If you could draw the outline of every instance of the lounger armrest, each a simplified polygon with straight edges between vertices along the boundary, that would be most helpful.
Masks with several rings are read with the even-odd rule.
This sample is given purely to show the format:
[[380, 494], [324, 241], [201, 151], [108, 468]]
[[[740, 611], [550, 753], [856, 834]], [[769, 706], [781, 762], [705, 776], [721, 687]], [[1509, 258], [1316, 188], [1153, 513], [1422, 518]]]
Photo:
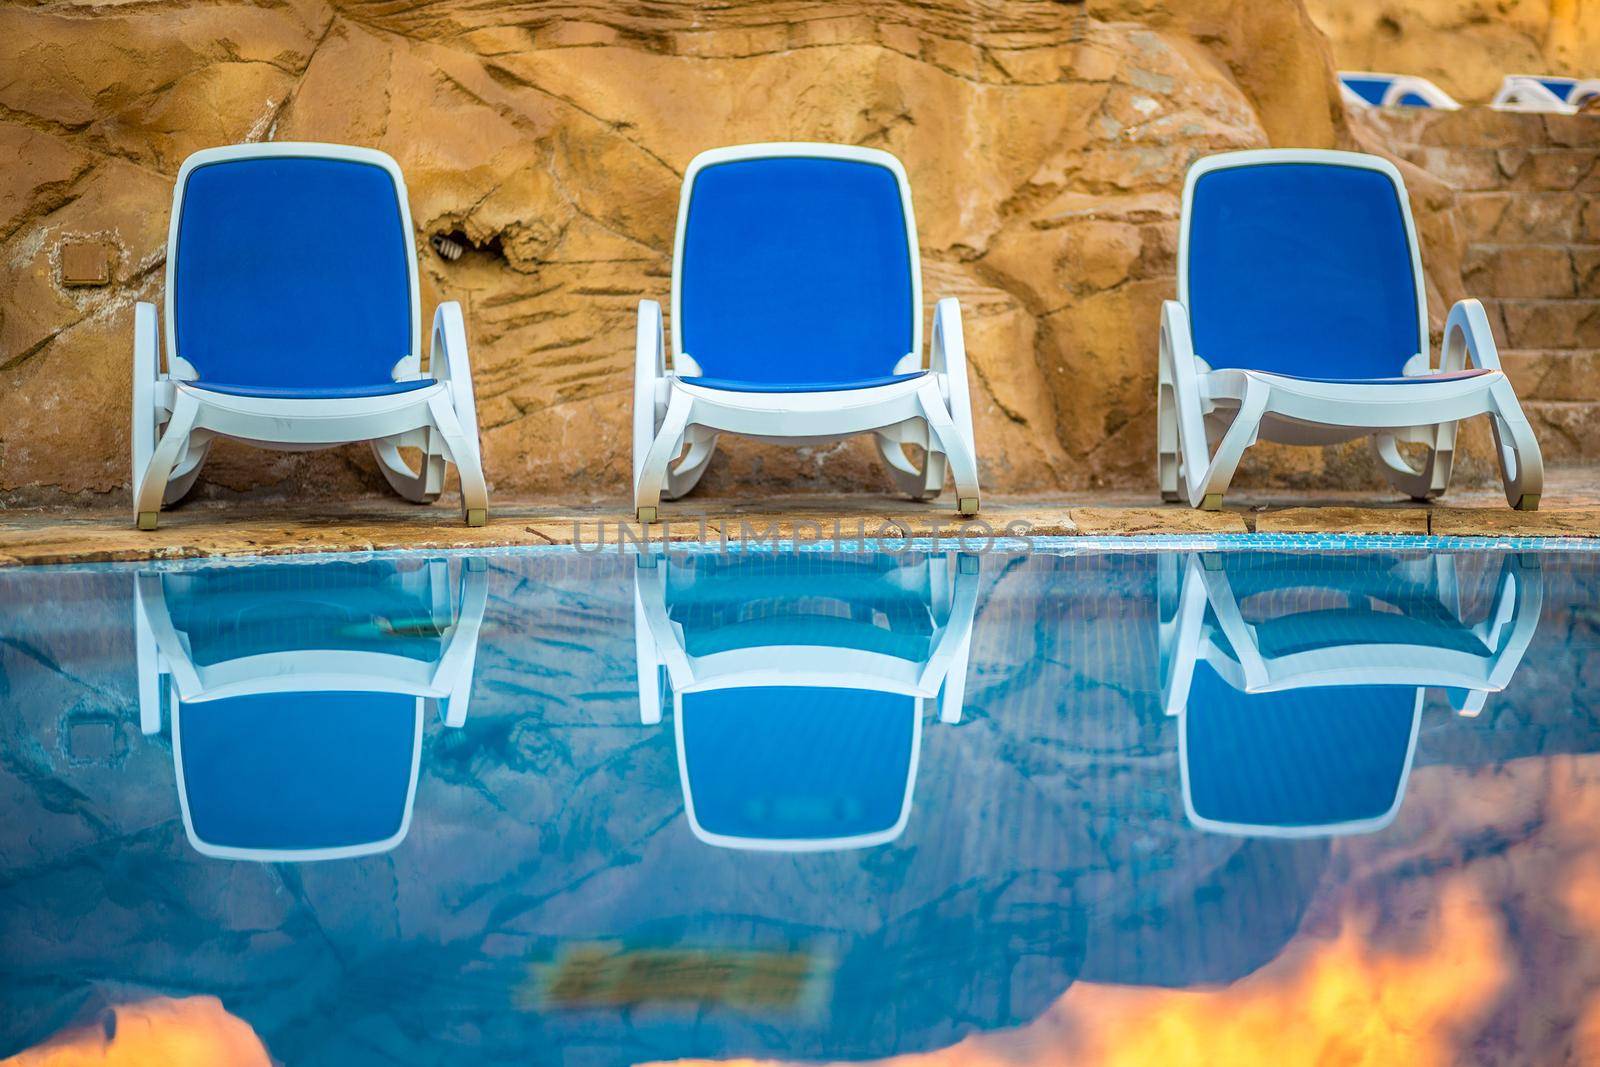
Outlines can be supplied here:
[[1452, 373], [1472, 367], [1490, 370], [1502, 370], [1497, 348], [1483, 305], [1476, 299], [1468, 298], [1459, 301], [1453, 306], [1446, 321], [1440, 363], [1440, 373]]
[[955, 297], [945, 297], [936, 303], [929, 353], [928, 371], [935, 375], [942, 393], [951, 410], [957, 412], [970, 412], [971, 404], [963, 326], [959, 302]]
[[636, 339], [636, 367], [658, 379], [666, 375], [663, 317], [659, 302], [646, 299], [640, 301], [637, 314]]
[[964, 337], [959, 302], [954, 296], [939, 299], [935, 308], [932, 337], [930, 343], [928, 370], [938, 373], [949, 373], [953, 365], [958, 364], [964, 373], [965, 367]]
[[459, 301], [444, 301], [437, 306], [434, 318], [428, 371], [434, 380], [447, 383], [460, 421], [470, 444], [476, 448], [480, 447], [473, 384], [464, 319]]
[[1194, 358], [1192, 331], [1187, 310], [1183, 304], [1176, 300], [1170, 299], [1163, 301], [1161, 309], [1161, 326], [1164, 334], [1163, 338], [1170, 346], [1175, 357], [1186, 357], [1192, 362]]

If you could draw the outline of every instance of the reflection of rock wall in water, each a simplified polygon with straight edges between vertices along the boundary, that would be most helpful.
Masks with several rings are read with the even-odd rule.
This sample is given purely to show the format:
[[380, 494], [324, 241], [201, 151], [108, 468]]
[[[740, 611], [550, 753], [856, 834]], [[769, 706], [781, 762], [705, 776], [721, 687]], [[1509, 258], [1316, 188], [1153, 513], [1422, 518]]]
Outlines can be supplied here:
[[[1152, 557], [1086, 554], [1058, 564], [995, 561], [979, 611], [964, 722], [927, 724], [914, 810], [905, 836], [890, 849], [799, 857], [738, 855], [699, 844], [685, 825], [670, 727], [637, 725], [629, 560], [542, 555], [495, 559], [472, 713], [460, 732], [429, 725], [412, 832], [396, 851], [354, 862], [275, 866], [205, 861], [184, 840], [167, 741], [140, 738], [133, 709], [128, 571], [13, 572], [0, 577], [0, 600], [19, 606], [0, 651], [0, 798], [0, 982], [7, 990], [0, 1053], [38, 1039], [72, 1015], [80, 990], [47, 976], [112, 974], [143, 987], [215, 990], [284, 1063], [346, 1062], [377, 1049], [404, 1063], [460, 1045], [493, 1053], [582, 1039], [596, 1064], [689, 1051], [718, 1055], [794, 1046], [822, 1057], [946, 1046], [966, 1033], [1032, 1021], [1075, 981], [1184, 986], [1235, 980], [1277, 958], [1327, 876], [1327, 843], [1248, 842], [1190, 831], [1179, 802], [1175, 725], [1158, 711]], [[1476, 721], [1456, 720], [1432, 700], [1418, 763], [1496, 764], [1525, 754], [1592, 748], [1594, 620], [1568, 610], [1570, 562], [1547, 558], [1547, 617], [1511, 688]], [[639, 978], [630, 994], [643, 1001], [625, 1025], [611, 1008], [558, 1012], [541, 995], [549, 969], [597, 947], [643, 961], [641, 973], [685, 965], [708, 988], [707, 966], [743, 968], [727, 1003], [771, 1003], [773, 974], [805, 964], [799, 1005], [769, 1012], [722, 1006], [693, 1017]]]
[[[408, 177], [427, 313], [444, 297], [466, 304], [490, 481], [500, 493], [620, 494], [627, 483], [634, 310], [640, 296], [666, 300], [679, 177], [703, 147], [765, 139], [832, 140], [889, 148], [906, 161], [915, 190], [928, 301], [955, 294], [964, 304], [986, 485], [998, 490], [1148, 483], [1153, 430], [1156, 309], [1173, 290], [1177, 195], [1184, 168], [1200, 154], [1272, 143], [1329, 146], [1343, 137], [1326, 48], [1297, 1], [1150, 5], [1129, 0], [742, 4], [592, 2], [564, 9], [451, 2], [376, 5], [306, 1], [265, 8], [237, 3], [93, 9], [55, 2], [0, 11], [0, 65], [15, 73], [0, 90], [0, 148], [13, 163], [0, 178], [0, 385], [15, 415], [0, 426], [0, 493], [22, 498], [113, 492], [126, 485], [132, 302], [159, 293], [172, 180], [183, 157], [201, 147], [242, 140], [330, 140], [377, 146], [397, 156]], [[361, 449], [309, 456], [222, 448], [209, 461], [202, 491], [338, 492], [382, 486]], [[799, 452], [732, 443], [707, 475], [708, 486], [888, 487], [865, 448]], [[113, 250], [109, 288], [65, 288], [60, 279], [62, 242], [104, 242]], [[306, 255], [339, 238], [339, 220], [305, 217]], [[468, 250], [451, 263], [430, 248], [430, 238], [449, 235]], [[1322, 462], [1306, 452], [1290, 468]]]

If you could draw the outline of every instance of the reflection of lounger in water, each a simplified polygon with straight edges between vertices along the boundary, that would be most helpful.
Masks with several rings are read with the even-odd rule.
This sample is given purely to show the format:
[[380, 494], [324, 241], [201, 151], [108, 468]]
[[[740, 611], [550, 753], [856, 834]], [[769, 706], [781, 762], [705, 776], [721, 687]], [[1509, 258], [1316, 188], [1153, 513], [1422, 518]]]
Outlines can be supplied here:
[[1397, 814], [1413, 758], [1424, 690], [1399, 686], [1317, 687], [1249, 695], [1235, 690], [1206, 663], [1196, 668], [1185, 711], [1180, 716], [1180, 756], [1186, 813], [1193, 824], [1206, 830], [1269, 836], [1337, 835], [1381, 829]]
[[977, 559], [936, 556], [906, 565], [888, 558], [809, 571], [804, 560], [753, 556], [734, 560], [706, 558], [641, 566], [636, 575], [636, 615], [642, 719], [660, 721], [662, 668], [671, 691], [681, 781], [691, 830], [706, 843], [735, 848], [798, 851], [867, 847], [893, 840], [903, 832], [910, 814], [925, 709], [937, 708], [942, 722], [959, 722], [976, 600]]
[[1163, 623], [1166, 711], [1179, 717], [1179, 748], [1186, 814], [1197, 827], [1218, 832], [1291, 837], [1367, 832], [1387, 826], [1399, 811], [1414, 752], [1427, 687], [1441, 687], [1462, 714], [1478, 714], [1489, 694], [1504, 689], [1533, 637], [1543, 599], [1538, 567], [1509, 556], [1501, 568], [1491, 609], [1476, 625], [1462, 619], [1454, 559], [1443, 555], [1417, 560], [1209, 553], [1182, 562], [1181, 589], [1167, 588], [1173, 620]]
[[433, 704], [449, 726], [465, 722], [478, 634], [486, 606], [486, 573], [480, 560], [466, 563], [457, 597], [445, 562], [287, 564], [139, 576], [135, 628], [139, 652], [141, 723], [146, 733], [159, 732], [163, 696], [170, 710], [176, 776], [186, 831], [196, 850], [215, 857], [272, 861], [342, 858], [391, 850], [407, 834], [418, 773], [425, 710]]
[[688, 818], [696, 835], [709, 843], [734, 847], [804, 848], [813, 849], [863, 847], [898, 838], [909, 818], [921, 733], [921, 715], [916, 696], [870, 690], [793, 687], [762, 687], [714, 690], [685, 694], [675, 710], [680, 768]]

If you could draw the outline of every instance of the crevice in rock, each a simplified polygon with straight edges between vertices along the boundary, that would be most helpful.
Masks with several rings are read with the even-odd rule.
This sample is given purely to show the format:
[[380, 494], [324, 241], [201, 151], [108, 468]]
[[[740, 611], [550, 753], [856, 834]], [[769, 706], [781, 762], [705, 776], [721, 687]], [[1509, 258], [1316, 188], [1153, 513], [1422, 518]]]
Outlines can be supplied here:
[[429, 235], [428, 243], [440, 259], [450, 264], [469, 263], [477, 260], [500, 266], [510, 266], [503, 243], [502, 234], [498, 231], [481, 240], [475, 240], [462, 229], [457, 228], [449, 230], [437, 230]]

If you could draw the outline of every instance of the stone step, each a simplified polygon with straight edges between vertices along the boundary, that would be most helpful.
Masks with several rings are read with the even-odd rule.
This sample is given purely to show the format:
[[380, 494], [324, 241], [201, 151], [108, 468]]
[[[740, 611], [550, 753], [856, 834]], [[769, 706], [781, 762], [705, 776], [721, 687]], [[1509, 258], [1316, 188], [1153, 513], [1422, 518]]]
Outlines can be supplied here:
[[1563, 300], [1516, 298], [1481, 298], [1499, 347], [1503, 350], [1534, 349], [1549, 350], [1600, 349], [1600, 300], [1575, 298]]
[[1463, 279], [1468, 292], [1478, 297], [1525, 298], [1600, 298], [1600, 244], [1516, 244], [1482, 243], [1469, 246], [1463, 261]]
[[1495, 111], [1485, 107], [1468, 107], [1455, 112], [1404, 108], [1372, 109], [1364, 114], [1394, 142], [1422, 146], [1477, 148], [1511, 148], [1534, 144], [1543, 144], [1600, 149], [1600, 117], [1590, 114], [1567, 116]]
[[1600, 402], [1600, 349], [1533, 349], [1529, 350], [1503, 350], [1499, 352], [1502, 365], [1521, 399], [1527, 401]]
[[1523, 407], [1540, 445], [1541, 453], [1546, 464], [1600, 459], [1600, 403], [1587, 401], [1563, 402], [1559, 401], [1523, 400]]
[[1481, 243], [1600, 243], [1600, 197], [1568, 192], [1524, 192], [1495, 191], [1461, 193], [1457, 202], [1469, 242]]
[[1593, 193], [1600, 192], [1600, 147], [1512, 147], [1492, 149], [1464, 148], [1423, 145], [1397, 145], [1397, 154], [1461, 191], [1519, 191]]

